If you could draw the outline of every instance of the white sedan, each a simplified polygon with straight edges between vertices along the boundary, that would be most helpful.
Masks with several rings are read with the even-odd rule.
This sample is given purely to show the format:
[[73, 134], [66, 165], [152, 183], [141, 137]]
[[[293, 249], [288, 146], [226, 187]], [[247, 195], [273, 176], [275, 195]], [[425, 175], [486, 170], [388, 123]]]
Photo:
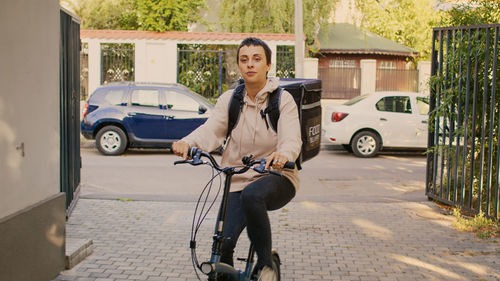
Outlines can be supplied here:
[[343, 145], [347, 150], [352, 151], [357, 157], [374, 157], [381, 148], [427, 148], [429, 99], [426, 95], [408, 92], [376, 92], [356, 97], [340, 105], [326, 107], [326, 113], [323, 125], [324, 135], [331, 144]]

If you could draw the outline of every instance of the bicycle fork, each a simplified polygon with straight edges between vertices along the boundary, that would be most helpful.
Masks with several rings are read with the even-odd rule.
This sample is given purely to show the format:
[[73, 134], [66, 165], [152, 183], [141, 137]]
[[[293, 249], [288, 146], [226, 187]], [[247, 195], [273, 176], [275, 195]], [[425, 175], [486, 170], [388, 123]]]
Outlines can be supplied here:
[[224, 226], [227, 213], [227, 208], [229, 197], [230, 182], [231, 180], [233, 169], [229, 169], [224, 172], [226, 176], [223, 195], [218, 215], [215, 229], [213, 239], [212, 254], [209, 262], [202, 263], [200, 268], [202, 272], [208, 276], [210, 281], [215, 281], [218, 274], [223, 273], [230, 276], [232, 280], [237, 281], [251, 280], [246, 278], [242, 272], [227, 264], [220, 262], [222, 251], [222, 246], [224, 242]]

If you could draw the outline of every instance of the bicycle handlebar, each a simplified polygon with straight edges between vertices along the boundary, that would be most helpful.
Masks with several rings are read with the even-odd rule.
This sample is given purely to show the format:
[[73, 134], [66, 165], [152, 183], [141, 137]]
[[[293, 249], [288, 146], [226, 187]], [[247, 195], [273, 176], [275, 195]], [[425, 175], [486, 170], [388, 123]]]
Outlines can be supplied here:
[[[256, 171], [260, 173], [269, 173], [277, 175], [282, 176], [281, 174], [276, 172], [265, 169], [266, 159], [252, 159], [253, 155], [245, 156], [242, 158], [242, 162], [244, 165], [241, 169], [235, 170], [236, 167], [228, 167], [224, 168], [220, 167], [217, 162], [211, 154], [195, 147], [193, 147], [188, 149], [188, 156], [193, 160], [183, 160], [175, 161], [173, 165], [188, 163], [186, 164], [197, 165], [206, 164], [201, 160], [201, 156], [202, 157], [208, 158], [214, 168], [219, 171], [223, 171], [227, 169], [233, 169], [233, 174], [240, 174], [245, 172], [252, 167]], [[287, 161], [284, 166], [284, 168], [291, 169], [295, 169], [295, 162]], [[252, 166], [259, 165], [257, 168]]]

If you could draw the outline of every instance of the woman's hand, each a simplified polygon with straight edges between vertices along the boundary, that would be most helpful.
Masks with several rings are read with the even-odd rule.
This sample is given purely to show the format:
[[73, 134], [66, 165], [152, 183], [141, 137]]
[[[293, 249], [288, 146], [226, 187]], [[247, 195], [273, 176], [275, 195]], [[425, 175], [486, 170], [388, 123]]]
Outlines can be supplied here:
[[275, 152], [270, 155], [270, 156], [266, 158], [266, 165], [265, 169], [269, 169], [271, 161], [272, 162], [274, 163], [272, 165], [273, 169], [283, 169], [284, 166], [288, 160], [289, 159], [285, 156], [276, 152]]
[[185, 160], [189, 159], [188, 158], [188, 152], [190, 147], [189, 144], [183, 141], [177, 141], [172, 144], [172, 152], [180, 156]]

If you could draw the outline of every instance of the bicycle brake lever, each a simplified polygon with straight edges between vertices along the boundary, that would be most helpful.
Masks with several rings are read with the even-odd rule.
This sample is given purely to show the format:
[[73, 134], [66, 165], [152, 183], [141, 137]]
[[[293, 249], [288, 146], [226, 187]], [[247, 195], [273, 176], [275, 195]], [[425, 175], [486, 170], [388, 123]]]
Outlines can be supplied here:
[[191, 164], [195, 166], [198, 165], [204, 164], [205, 162], [198, 158], [194, 158], [191, 163]]
[[265, 167], [261, 165], [262, 166], [254, 167], [253, 169], [258, 172], [261, 173], [268, 173], [279, 176], [284, 176], [280, 173], [269, 170], [265, 170]]
[[201, 160], [201, 150], [195, 150], [196, 153], [192, 156], [192, 163], [190, 164], [197, 166], [195, 165], [200, 165], [205, 163]]
[[253, 167], [253, 171], [254, 170], [260, 173], [266, 173], [265, 166], [265, 159], [261, 159], [260, 161], [260, 165], [257, 167]]

